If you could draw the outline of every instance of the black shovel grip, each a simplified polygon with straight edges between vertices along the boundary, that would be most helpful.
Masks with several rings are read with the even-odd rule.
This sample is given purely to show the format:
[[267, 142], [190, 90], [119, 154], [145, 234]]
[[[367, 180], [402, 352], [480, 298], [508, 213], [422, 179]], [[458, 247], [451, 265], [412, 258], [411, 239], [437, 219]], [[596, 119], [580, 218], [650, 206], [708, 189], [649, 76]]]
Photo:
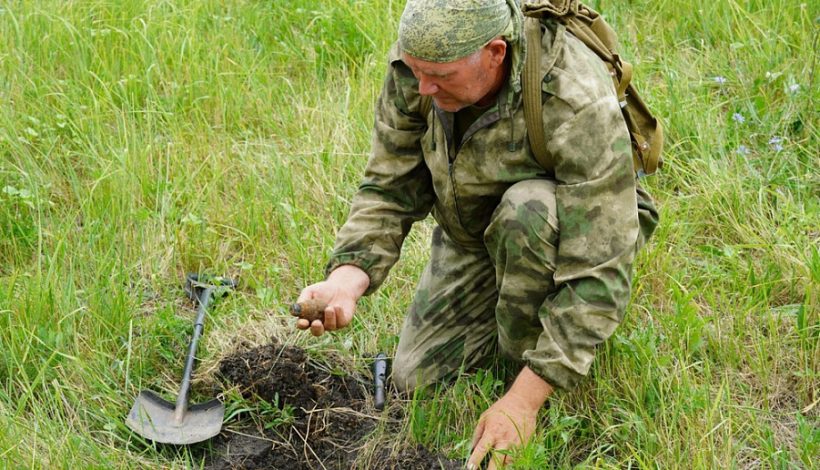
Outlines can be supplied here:
[[373, 365], [374, 385], [374, 405], [377, 410], [381, 410], [384, 408], [385, 400], [385, 387], [386, 383], [387, 361], [386, 355], [383, 353], [379, 353], [376, 357]]

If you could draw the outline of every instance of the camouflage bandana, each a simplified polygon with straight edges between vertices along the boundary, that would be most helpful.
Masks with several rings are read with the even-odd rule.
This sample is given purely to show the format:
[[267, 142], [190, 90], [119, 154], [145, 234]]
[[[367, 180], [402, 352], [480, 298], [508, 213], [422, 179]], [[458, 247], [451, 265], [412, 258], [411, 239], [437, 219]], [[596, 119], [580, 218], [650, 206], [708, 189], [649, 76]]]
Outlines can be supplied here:
[[474, 53], [495, 38], [501, 36], [508, 42], [512, 60], [512, 69], [509, 81], [514, 91], [520, 91], [520, 77], [523, 64], [524, 39], [522, 32], [523, 17], [518, 4], [518, 0], [408, 0], [399, 25], [399, 44], [403, 52], [411, 56], [425, 61], [441, 63], [455, 61]]

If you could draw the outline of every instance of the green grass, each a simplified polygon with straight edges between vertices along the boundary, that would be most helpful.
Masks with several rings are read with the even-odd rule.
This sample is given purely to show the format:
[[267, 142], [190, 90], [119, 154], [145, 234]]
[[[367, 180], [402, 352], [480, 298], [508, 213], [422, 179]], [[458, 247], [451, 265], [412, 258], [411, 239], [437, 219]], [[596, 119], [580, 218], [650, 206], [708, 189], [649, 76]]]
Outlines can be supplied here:
[[[372, 109], [403, 2], [346, 0], [279, 2], [195, 0], [94, 0], [69, 2], [9, 0], [0, 6], [0, 468], [183, 468], [196, 463], [188, 451], [157, 450], [129, 433], [122, 420], [141, 387], [174, 392], [193, 317], [179, 288], [185, 272], [204, 270], [241, 277], [243, 290], [221, 303], [209, 319], [195, 390], [206, 390], [216, 363], [242, 340], [262, 344], [272, 333], [319, 354], [333, 349], [363, 367], [365, 354], [395, 348], [401, 320], [426, 257], [431, 221], [416, 226], [401, 261], [381, 291], [366, 300], [347, 332], [315, 339], [293, 333], [284, 308], [304, 285], [320, 279], [337, 229], [343, 221], [367, 157]], [[558, 393], [551, 399], [533, 443], [519, 453], [516, 467], [677, 468], [813, 468], [820, 459], [820, 172], [818, 138], [820, 12], [812, 3], [787, 0], [617, 2], [595, 1], [620, 32], [626, 56], [637, 64], [636, 79], [646, 99], [663, 119], [668, 137], [663, 172], [644, 181], [662, 209], [662, 225], [637, 262], [632, 304], [624, 323], [599, 352], [591, 376], [574, 393]], [[498, 377], [466, 376], [431, 399], [392, 403], [408, 416], [399, 434], [378, 431], [367, 448], [409, 439], [456, 457], [466, 457], [475, 419], [504, 389]], [[286, 420], [265, 403], [247, 403], [229, 393], [230, 427], [242, 421]]]

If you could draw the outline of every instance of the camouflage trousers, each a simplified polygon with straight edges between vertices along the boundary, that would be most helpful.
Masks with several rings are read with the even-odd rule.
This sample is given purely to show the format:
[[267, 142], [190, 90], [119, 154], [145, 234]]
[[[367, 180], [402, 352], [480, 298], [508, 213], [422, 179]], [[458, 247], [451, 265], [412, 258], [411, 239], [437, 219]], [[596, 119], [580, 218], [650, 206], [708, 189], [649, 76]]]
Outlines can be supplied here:
[[520, 362], [524, 350], [533, 349], [543, 329], [537, 312], [547, 296], [555, 290], [553, 278], [557, 256], [558, 224], [556, 214], [555, 183], [549, 180], [525, 180], [514, 185], [505, 192], [484, 233], [483, 247], [465, 247], [452, 241], [440, 227], [435, 228], [432, 239], [431, 258], [422, 275], [402, 330], [393, 366], [392, 380], [399, 390], [411, 391], [417, 387], [453, 378], [460, 370], [486, 366], [497, 354]]

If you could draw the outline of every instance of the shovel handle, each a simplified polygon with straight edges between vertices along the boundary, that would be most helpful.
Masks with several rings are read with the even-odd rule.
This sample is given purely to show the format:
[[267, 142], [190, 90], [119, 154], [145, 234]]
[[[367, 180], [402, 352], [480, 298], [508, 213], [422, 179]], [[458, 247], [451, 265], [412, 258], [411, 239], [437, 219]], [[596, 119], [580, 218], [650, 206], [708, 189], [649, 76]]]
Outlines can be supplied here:
[[201, 289], [197, 289], [198, 294], [196, 300], [198, 304], [197, 316], [195, 321], [193, 334], [189, 345], [189, 349], [184, 369], [179, 393], [176, 400], [174, 418], [177, 423], [181, 423], [183, 420], [188, 407], [188, 402], [191, 385], [191, 380], [198, 343], [204, 328], [204, 319], [215, 288], [209, 286]]

